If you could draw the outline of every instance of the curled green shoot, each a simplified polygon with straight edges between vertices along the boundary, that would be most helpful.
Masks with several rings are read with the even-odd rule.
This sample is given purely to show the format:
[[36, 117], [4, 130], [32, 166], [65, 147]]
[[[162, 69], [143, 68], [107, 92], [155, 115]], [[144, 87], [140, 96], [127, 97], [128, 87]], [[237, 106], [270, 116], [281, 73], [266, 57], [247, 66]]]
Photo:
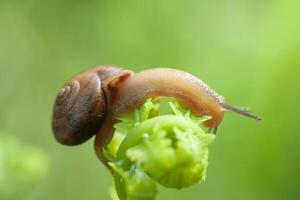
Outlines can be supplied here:
[[114, 171], [114, 179], [117, 193], [120, 200], [148, 200], [155, 199], [157, 183], [166, 187], [180, 189], [199, 183], [205, 180], [206, 170], [208, 163], [208, 146], [215, 140], [215, 135], [205, 133], [201, 125], [204, 121], [210, 118], [206, 116], [199, 117], [195, 115], [188, 109], [184, 107], [174, 100], [169, 100], [169, 106], [171, 110], [170, 114], [160, 115], [160, 103], [149, 98], [145, 103], [133, 111], [124, 115], [119, 117], [120, 122], [115, 125], [116, 130], [113, 139], [106, 149], [106, 155], [111, 160], [110, 164]]

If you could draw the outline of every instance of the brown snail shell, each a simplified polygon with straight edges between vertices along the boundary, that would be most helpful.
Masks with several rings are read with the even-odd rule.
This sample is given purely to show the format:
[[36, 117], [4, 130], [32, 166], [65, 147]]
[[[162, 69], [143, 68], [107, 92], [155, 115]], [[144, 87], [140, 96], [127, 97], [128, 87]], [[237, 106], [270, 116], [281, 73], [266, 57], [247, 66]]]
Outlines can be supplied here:
[[53, 111], [52, 126], [53, 132], [58, 142], [67, 145], [75, 145], [83, 143], [97, 133], [106, 114], [107, 110], [107, 102], [104, 86], [106, 80], [119, 73], [122, 69], [118, 67], [108, 66], [103, 67], [97, 67], [74, 76], [71, 80], [67, 82], [63, 88], [59, 92], [56, 98]]

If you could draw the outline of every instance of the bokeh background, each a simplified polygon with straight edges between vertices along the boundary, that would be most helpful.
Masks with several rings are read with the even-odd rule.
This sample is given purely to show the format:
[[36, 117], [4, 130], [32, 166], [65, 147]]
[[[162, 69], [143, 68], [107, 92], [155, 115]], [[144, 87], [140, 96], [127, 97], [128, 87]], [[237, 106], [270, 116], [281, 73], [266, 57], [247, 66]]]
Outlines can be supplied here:
[[[52, 136], [50, 124], [53, 104], [57, 91], [70, 76], [87, 68], [101, 64], [116, 64], [136, 71], [159, 66], [173, 67], [187, 71], [199, 77], [224, 96], [229, 103], [249, 106], [256, 113], [263, 117], [263, 122], [258, 123], [228, 112], [218, 131], [217, 139], [210, 149], [209, 167], [206, 182], [181, 191], [159, 187], [158, 200], [168, 199], [243, 200], [265, 200], [300, 199], [300, 126], [300, 2], [291, 0], [239, 0], [213, 0], [209, 1], [195, 0], [153, 0], [149, 1], [135, 0], [63, 0], [0, 0], [0, 126], [1, 134], [19, 141], [20, 149], [24, 146], [34, 146], [47, 157], [32, 163], [47, 162], [47, 166], [37, 182], [25, 190], [19, 190], [25, 182], [19, 183], [17, 169], [7, 167], [0, 177], [2, 193], [10, 176], [16, 176], [15, 185], [10, 186], [15, 192], [8, 199], [45, 200], [54, 200], [109, 199], [109, 188], [112, 184], [112, 179], [108, 171], [100, 164], [94, 153], [92, 140], [80, 146], [68, 147], [58, 144]], [[10, 160], [18, 159], [19, 153], [14, 153]]]

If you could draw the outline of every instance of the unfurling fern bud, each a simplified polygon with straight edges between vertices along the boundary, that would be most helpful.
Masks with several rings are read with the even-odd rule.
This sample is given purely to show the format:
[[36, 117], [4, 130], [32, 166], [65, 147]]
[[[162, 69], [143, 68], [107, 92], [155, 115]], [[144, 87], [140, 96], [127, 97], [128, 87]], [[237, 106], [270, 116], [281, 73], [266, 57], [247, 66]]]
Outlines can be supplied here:
[[115, 125], [116, 129], [115, 135], [112, 141], [106, 150], [106, 154], [113, 162], [110, 163], [114, 171], [114, 176], [116, 188], [120, 200], [132, 200], [136, 199], [143, 200], [150, 200], [155, 198], [156, 191], [155, 182], [167, 187], [181, 189], [198, 183], [205, 180], [206, 170], [208, 163], [208, 146], [213, 142], [215, 135], [205, 133], [201, 126], [202, 122], [210, 118], [208, 117], [197, 117], [189, 110], [181, 106], [176, 102], [169, 102], [173, 114], [159, 115], [159, 103], [149, 99], [141, 106], [133, 112], [119, 118], [120, 122]]

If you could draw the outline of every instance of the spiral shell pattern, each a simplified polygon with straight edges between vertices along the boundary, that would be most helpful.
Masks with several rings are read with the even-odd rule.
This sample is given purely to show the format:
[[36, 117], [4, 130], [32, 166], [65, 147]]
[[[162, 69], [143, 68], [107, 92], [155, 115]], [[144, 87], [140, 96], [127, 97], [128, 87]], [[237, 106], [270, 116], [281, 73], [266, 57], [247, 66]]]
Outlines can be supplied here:
[[80, 144], [86, 141], [98, 132], [108, 111], [107, 109], [109, 102], [108, 98], [110, 95], [106, 85], [109, 80], [122, 72], [123, 68], [107, 65], [93, 68], [72, 77], [58, 93], [54, 105], [52, 123], [52, 127], [54, 135], [58, 142], [67, 145], [75, 145]]
[[95, 73], [87, 72], [76, 76], [65, 85], [59, 92], [56, 99], [54, 107], [52, 125], [53, 131], [56, 138], [60, 143], [68, 145], [75, 145], [83, 143], [95, 134], [101, 125], [106, 113], [106, 103], [105, 96], [103, 92], [100, 77]]

